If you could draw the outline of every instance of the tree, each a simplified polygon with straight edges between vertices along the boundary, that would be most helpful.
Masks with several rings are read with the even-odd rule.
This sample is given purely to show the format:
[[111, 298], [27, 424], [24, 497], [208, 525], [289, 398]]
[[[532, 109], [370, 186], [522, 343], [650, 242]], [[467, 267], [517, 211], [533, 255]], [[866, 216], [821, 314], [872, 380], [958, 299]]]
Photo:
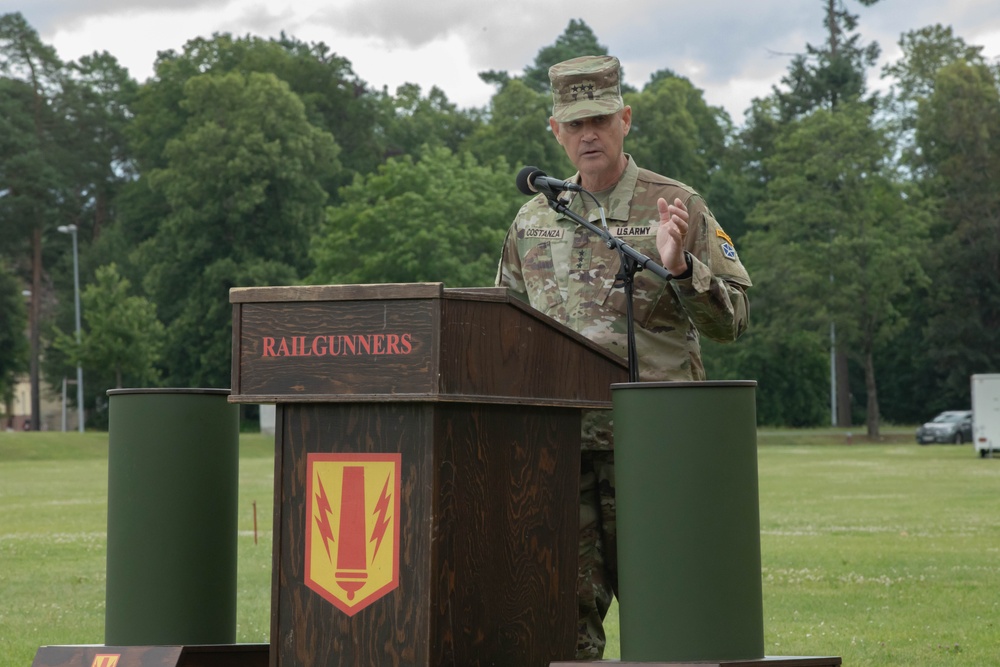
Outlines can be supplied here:
[[758, 328], [754, 325], [740, 340], [738, 345], [719, 344], [706, 339], [702, 341], [702, 350], [708, 376], [715, 380], [744, 380], [751, 377], [757, 381], [757, 425], [780, 426], [802, 428], [819, 426], [828, 418], [826, 404], [828, 400], [829, 368], [825, 338], [815, 331], [803, 329]]
[[436, 87], [432, 87], [427, 96], [422, 97], [420, 85], [405, 84], [398, 87], [395, 96], [389, 96], [385, 91], [379, 96], [380, 114], [380, 123], [384, 144], [384, 154], [386, 158], [401, 155], [410, 155], [417, 158], [425, 147], [445, 147], [454, 152], [477, 127], [480, 121], [474, 114], [463, 112], [448, 100], [444, 92]]
[[889, 115], [889, 125], [898, 135], [899, 150], [903, 164], [909, 169], [920, 169], [922, 164], [915, 136], [918, 104], [922, 100], [926, 100], [933, 94], [936, 77], [941, 68], [956, 62], [965, 62], [975, 65], [986, 65], [981, 46], [968, 46], [964, 40], [954, 35], [951, 26], [945, 27], [939, 24], [903, 34], [898, 42], [903, 54], [899, 60], [884, 67], [882, 77], [895, 79], [889, 94], [882, 102]]
[[[277, 40], [250, 36], [237, 38], [223, 32], [208, 38], [197, 38], [187, 41], [180, 53], [171, 50], [160, 53], [156, 62], [154, 78], [141, 87], [135, 106], [135, 120], [131, 134], [140, 168], [144, 171], [164, 167], [166, 144], [181, 133], [187, 121], [187, 113], [182, 106], [188, 80], [207, 74], [219, 76], [235, 72], [247, 77], [250, 73], [271, 74], [286, 84], [303, 105], [306, 120], [313, 126], [334, 136], [340, 149], [338, 155], [344, 169], [322, 174], [320, 184], [329, 195], [335, 197], [337, 188], [350, 182], [354, 172], [367, 173], [383, 161], [387, 150], [379, 96], [354, 74], [349, 61], [336, 55], [323, 43], [305, 43], [283, 34]], [[143, 207], [156, 205], [140, 202]]]
[[[31, 279], [31, 360], [32, 410], [36, 428], [40, 401], [39, 388], [43, 358], [49, 378], [62, 377], [61, 372], [52, 372], [52, 362], [59, 354], [43, 354], [41, 332], [53, 313], [71, 303], [71, 281], [61, 280], [70, 264], [64, 236], [55, 233], [58, 226], [75, 224], [82, 251], [114, 218], [113, 202], [120, 188], [134, 175], [124, 134], [131, 117], [129, 107], [136, 84], [114, 58], [105, 53], [86, 56], [74, 63], [63, 63], [50, 46], [44, 44], [19, 13], [0, 16], [0, 156], [0, 232], [9, 242], [3, 249], [11, 251], [13, 267]], [[44, 243], [55, 237], [59, 243]]]
[[74, 336], [56, 329], [55, 346], [67, 355], [72, 362], [81, 364], [90, 378], [98, 378], [107, 390], [109, 379], [115, 388], [122, 388], [125, 377], [136, 386], [155, 386], [159, 379], [158, 365], [161, 357], [165, 327], [156, 319], [156, 306], [143, 297], [132, 295], [130, 282], [119, 275], [115, 264], [111, 264], [97, 269], [95, 282], [88, 285], [81, 295], [82, 310], [85, 326], [79, 346]]
[[868, 437], [878, 437], [880, 420], [875, 358], [879, 346], [900, 331], [906, 322], [896, 303], [911, 287], [927, 280], [918, 261], [926, 226], [922, 212], [909, 206], [902, 190], [885, 174], [886, 139], [871, 124], [869, 107], [855, 104], [832, 111], [819, 111], [793, 124], [780, 138], [768, 167], [775, 176], [767, 185], [767, 196], [750, 215], [751, 227], [743, 251], [748, 264], [755, 267], [756, 290], [766, 309], [754, 326], [777, 333], [784, 329], [808, 329], [820, 334], [828, 322], [835, 322], [838, 340], [864, 369], [867, 402], [866, 414]]
[[[149, 177], [161, 172], [174, 173], [171, 161], [178, 159], [167, 147], [177, 142], [191, 142], [191, 127], [205, 122], [203, 118], [192, 118], [199, 109], [189, 104], [190, 82], [201, 77], [272, 75], [301, 106], [302, 121], [334, 141], [335, 160], [320, 159], [307, 173], [290, 160], [292, 181], [304, 175], [325, 194], [322, 202], [314, 203], [317, 221], [325, 204], [336, 200], [340, 186], [350, 183], [355, 173], [368, 173], [385, 159], [392, 117], [386, 116], [382, 99], [352, 72], [350, 62], [337, 56], [323, 43], [307, 44], [283, 33], [278, 40], [217, 34], [188, 41], [181, 50], [161, 52], [155, 64], [155, 77], [140, 87], [134, 106], [135, 117], [128, 132], [140, 178], [129, 184], [117, 197], [118, 223], [98, 244], [99, 262], [118, 261], [120, 273], [145, 287], [150, 263], [144, 253], [131, 253], [131, 247], [152, 243], [157, 236], [173, 241], [160, 227], [175, 215], [176, 198], [168, 201], [166, 189]], [[311, 235], [293, 227], [289, 241], [300, 244], [295, 263], [309, 260], [302, 239]], [[162, 303], [155, 297], [165, 321], [170, 321], [175, 299]], [[199, 178], [205, 179], [205, 187], [215, 179], [215, 174], [201, 170]], [[291, 271], [293, 278], [309, 271], [304, 264]], [[269, 187], [266, 197], [279, 195], [278, 187]], [[194, 148], [186, 157], [196, 159], [198, 151]], [[209, 98], [202, 106], [202, 112], [213, 103]], [[259, 120], [266, 116], [263, 109], [257, 111]], [[234, 180], [222, 189], [235, 187]], [[254, 113], [246, 109], [248, 119]], [[280, 207], [280, 199], [272, 202]]]
[[560, 62], [585, 55], [608, 55], [607, 47], [601, 44], [590, 27], [582, 19], [570, 19], [566, 28], [553, 44], [540, 49], [532, 65], [525, 68], [523, 78], [524, 84], [537, 92], [548, 93], [550, 89], [548, 72], [550, 67]]
[[[782, 81], [787, 90], [774, 89], [786, 119], [799, 117], [817, 108], [834, 109], [841, 103], [851, 103], [861, 101], [866, 89], [865, 78], [866, 70], [873, 67], [881, 50], [876, 42], [865, 45], [860, 44], [860, 35], [852, 32], [857, 28], [858, 17], [846, 10], [845, 0], [821, 0], [824, 10], [823, 24], [827, 31], [827, 40], [823, 46], [806, 45], [806, 54], [795, 57]], [[871, 6], [880, 0], [857, 0], [863, 6]]]
[[480, 164], [487, 164], [501, 156], [505, 158], [508, 164], [519, 167], [527, 165], [536, 166], [555, 176], [569, 176], [575, 171], [562, 148], [552, 135], [548, 122], [552, 104], [551, 95], [535, 92], [519, 79], [513, 79], [492, 97], [490, 105], [490, 119], [488, 123], [480, 125], [464, 143], [462, 148], [473, 154]]
[[0, 68], [5, 116], [9, 113], [0, 141], [4, 143], [2, 174], [3, 181], [0, 185], [0, 231], [6, 239], [30, 238], [31, 256], [30, 368], [32, 429], [40, 427], [40, 375], [42, 302], [43, 298], [43, 237], [46, 230], [52, 228], [67, 197], [68, 185], [64, 167], [73, 161], [65, 156], [63, 149], [69, 137], [65, 121], [55, 111], [55, 99], [62, 91], [63, 65], [52, 47], [44, 44], [19, 12], [0, 16]]
[[28, 346], [24, 334], [28, 326], [27, 317], [21, 283], [7, 267], [7, 263], [0, 259], [0, 398], [6, 415], [12, 415], [13, 394], [17, 376], [28, 368]]
[[[132, 116], [131, 107], [138, 85], [110, 54], [94, 53], [66, 65], [62, 94], [57, 98], [58, 114], [69, 122], [72, 132], [65, 140], [64, 148], [68, 155], [64, 168], [68, 179], [65, 191], [66, 203], [62, 217], [66, 222], [75, 225], [79, 242], [80, 278], [84, 286], [93, 279], [95, 269], [105, 263], [93, 257], [92, 246], [116, 221], [119, 195], [137, 175], [126, 135]], [[60, 256], [45, 259], [56, 297], [51, 318], [55, 325], [69, 329], [75, 318], [75, 302], [72, 260], [67, 237], [60, 235], [48, 246]], [[42, 361], [44, 374], [52, 388], [58, 390], [58, 380], [72, 374], [75, 363], [59, 350], [49, 346]], [[103, 389], [85, 382], [84, 404], [103, 406]]]
[[329, 209], [325, 226], [312, 245], [316, 268], [308, 282], [315, 283], [443, 282], [451, 287], [492, 285], [504, 234], [520, 204], [514, 193], [514, 175], [504, 161], [483, 167], [469, 155], [456, 156], [444, 148], [427, 149], [419, 161], [406, 157], [391, 159], [374, 174], [358, 178], [342, 192], [343, 203]]
[[114, 218], [114, 203], [120, 190], [137, 175], [126, 135], [138, 86], [113, 56], [105, 52], [85, 56], [68, 66], [61, 103], [64, 115], [72, 120], [73, 130], [68, 148], [74, 156], [71, 166], [72, 171], [73, 221], [84, 238], [96, 239]]
[[[864, 99], [866, 72], [874, 63], [880, 51], [877, 43], [862, 45], [856, 32], [859, 17], [847, 11], [844, 0], [821, 0], [826, 39], [822, 45], [807, 44], [805, 53], [794, 56], [779, 86], [772, 87], [772, 94], [764, 98], [755, 98], [745, 113], [743, 127], [735, 135], [718, 174], [713, 177], [713, 186], [727, 205], [726, 226], [734, 228], [729, 233], [737, 237], [743, 232], [745, 216], [764, 196], [764, 189], [771, 177], [766, 167], [768, 158], [773, 154], [777, 137], [789, 121], [808, 115], [817, 109], [833, 109], [843, 102], [852, 103]], [[841, 395], [846, 397], [847, 389], [846, 377], [837, 377]], [[871, 6], [879, 0], [858, 0], [863, 6]], [[721, 198], [713, 195], [713, 201]]]
[[899, 100], [916, 104], [917, 100], [929, 98], [934, 91], [935, 80], [940, 69], [955, 62], [962, 61], [976, 65], [986, 64], [982, 54], [983, 46], [970, 46], [961, 38], [954, 35], [952, 27], [936, 24], [902, 34], [898, 43], [903, 55], [896, 62], [886, 65], [883, 69], [883, 78], [890, 77], [895, 79], [894, 87], [896, 96]]
[[[521, 77], [511, 76], [508, 72], [492, 70], [478, 73], [482, 81], [496, 85], [501, 90], [505, 88], [509, 82], [518, 77], [527, 87], [539, 93], [550, 94], [550, 84], [548, 72], [552, 65], [574, 58], [589, 55], [608, 55], [607, 47], [601, 44], [590, 27], [582, 19], [571, 19], [563, 33], [557, 38], [555, 43], [540, 49], [532, 64], [525, 67]], [[622, 92], [633, 92], [636, 90], [624, 83], [624, 70], [622, 70]]]
[[[232, 279], [279, 279], [288, 283], [309, 272], [309, 239], [320, 223], [328, 195], [320, 184], [339, 168], [334, 137], [308, 123], [302, 101], [272, 74], [230, 72], [222, 75], [206, 74], [188, 80], [180, 106], [187, 117], [182, 131], [165, 145], [166, 166], [149, 173], [150, 189], [165, 200], [169, 211], [153, 237], [140, 246], [135, 263], [146, 270], [142, 285], [154, 300], [168, 331], [166, 354], [168, 380], [182, 385], [196, 380], [218, 386], [227, 386], [231, 326], [227, 291]], [[207, 373], [201, 359], [204, 349], [221, 356]], [[206, 298], [217, 299], [225, 308], [206, 308]]]
[[[915, 290], [901, 301], [900, 306], [909, 321], [909, 325], [879, 352], [880, 397], [884, 416], [898, 423], [910, 423], [926, 419], [927, 415], [969, 403], [969, 373], [980, 367], [966, 357], [971, 341], [965, 336], [955, 337], [943, 311], [958, 296], [952, 293], [955, 288], [945, 277], [957, 266], [967, 267], [973, 281], [979, 281], [980, 258], [969, 255], [982, 248], [978, 243], [966, 244], [952, 238], [960, 224], [957, 218], [939, 212], [951, 196], [939, 178], [937, 163], [942, 153], [929, 162], [918, 139], [917, 126], [921, 107], [926, 113], [929, 100], [935, 94], [939, 72], [951, 65], [962, 63], [975, 67], [987, 66], [981, 47], [968, 45], [947, 26], [933, 25], [903, 34], [899, 40], [902, 57], [883, 68], [882, 77], [892, 82], [889, 94], [882, 98], [880, 119], [894, 136], [899, 178], [915, 183], [913, 204], [933, 212], [928, 245], [933, 250], [922, 254], [925, 270], [934, 283]], [[941, 113], [934, 121], [950, 121]], [[971, 347], [989, 346], [980, 340]], [[931, 129], [929, 123], [924, 129], [924, 138]], [[964, 315], [956, 311], [950, 315], [958, 315], [964, 323]]]
[[[775, 86], [772, 93], [773, 103], [755, 107], [749, 119], [760, 120], [764, 123], [763, 132], [752, 127], [743, 134], [745, 138], [773, 139], [773, 112], [781, 123], [805, 117], [818, 110], [835, 110], [842, 104], [855, 104], [861, 102], [874, 106], [876, 99], [866, 99], [866, 71], [874, 65], [880, 51], [878, 43], [862, 44], [857, 33], [858, 17], [847, 10], [845, 0], [821, 0], [823, 11], [823, 24], [827, 34], [826, 42], [818, 47], [807, 43], [805, 53], [794, 57], [785, 76], [781, 80], [782, 88]], [[835, 377], [837, 403], [836, 424], [851, 425], [849, 366], [843, 341], [831, 332], [831, 344], [836, 361]], [[759, 150], [758, 158], [765, 158], [773, 150], [767, 143], [744, 147], [752, 151]], [[879, 0], [857, 0], [864, 6], [871, 6]], [[743, 192], [753, 192], [752, 187]]]
[[[384, 119], [379, 116], [380, 96], [354, 73], [350, 61], [333, 53], [324, 42], [306, 43], [281, 33], [280, 38], [271, 42], [283, 48], [283, 54], [270, 69], [250, 63], [256, 71], [271, 72], [287, 84], [303, 103], [310, 123], [334, 136], [340, 149], [339, 156], [343, 169], [333, 175], [333, 183], [324, 183], [324, 187], [331, 197], [336, 197], [337, 188], [351, 182], [354, 173], [369, 173], [385, 160], [390, 151], [385, 144]], [[244, 38], [254, 43], [255, 38]]]
[[711, 174], [721, 162], [725, 148], [726, 132], [730, 125], [728, 116], [723, 109], [710, 106], [705, 102], [702, 91], [694, 87], [688, 79], [667, 74], [657, 76], [640, 92], [626, 95], [625, 102], [633, 107], [633, 122], [628, 141], [628, 150], [639, 165], [660, 173], [667, 174], [692, 186], [703, 193], [707, 191]]
[[213, 261], [202, 270], [191, 276], [188, 285], [190, 296], [181, 303], [168, 327], [166, 346], [168, 379], [176, 386], [211, 387], [230, 387], [232, 360], [232, 307], [229, 301], [229, 291], [235, 287], [299, 284], [302, 277], [286, 264], [260, 257], [245, 257], [241, 259], [222, 257]]
[[733, 239], [739, 241], [746, 231], [746, 218], [756, 205], [764, 199], [767, 184], [772, 178], [767, 168], [768, 160], [773, 153], [776, 140], [784, 125], [781, 119], [776, 96], [754, 99], [745, 113], [744, 124], [738, 131], [727, 133], [727, 144], [718, 170], [713, 173], [707, 194], [707, 198], [718, 218]]
[[1000, 82], [988, 66], [957, 61], [938, 70], [931, 96], [919, 102], [915, 134], [921, 155], [922, 187], [929, 193], [935, 224], [932, 228], [933, 252], [928, 261], [929, 272], [935, 277], [932, 306], [925, 331], [926, 343], [943, 381], [943, 391], [957, 405], [968, 404], [970, 374], [1000, 371], [1000, 355], [993, 336], [1000, 324], [1000, 192], [995, 185], [1000, 181]]

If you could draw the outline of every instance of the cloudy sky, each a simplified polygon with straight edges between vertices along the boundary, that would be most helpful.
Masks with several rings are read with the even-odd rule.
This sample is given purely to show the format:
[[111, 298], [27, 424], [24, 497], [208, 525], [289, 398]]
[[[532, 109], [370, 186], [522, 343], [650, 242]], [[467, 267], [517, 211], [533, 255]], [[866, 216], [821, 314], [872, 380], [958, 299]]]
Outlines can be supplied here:
[[[499, 69], [519, 74], [542, 47], [552, 44], [573, 18], [585, 20], [608, 50], [622, 60], [628, 82], [640, 88], [654, 71], [667, 67], [685, 76], [704, 91], [708, 103], [725, 107], [738, 123], [752, 98], [766, 95], [786, 70], [791, 55], [803, 51], [805, 43], [822, 44], [823, 0], [617, 0], [580, 0], [563, 4], [541, 0], [177, 0], [0, 0], [0, 14], [19, 10], [42, 37], [67, 61], [95, 51], [109, 51], [141, 82], [151, 77], [158, 50], [181, 50], [186, 40], [219, 32], [276, 37], [282, 31], [308, 43], [321, 41], [351, 62], [355, 73], [370, 85], [391, 90], [405, 81], [420, 84], [425, 91], [435, 84], [461, 107], [485, 106], [493, 89], [479, 80], [476, 72]], [[898, 41], [901, 33], [938, 23], [949, 26], [968, 43], [983, 46], [986, 57], [1000, 57], [1000, 3], [996, 0], [882, 0], [872, 8], [847, 0], [849, 11], [859, 15], [861, 38], [881, 44], [884, 63], [899, 56]]]

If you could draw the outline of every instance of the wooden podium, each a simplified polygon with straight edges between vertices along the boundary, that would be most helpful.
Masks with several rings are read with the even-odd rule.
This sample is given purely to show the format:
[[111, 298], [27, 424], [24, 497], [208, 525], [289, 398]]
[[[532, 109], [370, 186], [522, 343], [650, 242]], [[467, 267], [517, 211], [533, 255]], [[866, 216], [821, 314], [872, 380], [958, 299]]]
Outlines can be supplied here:
[[555, 661], [573, 659], [576, 642], [579, 445], [581, 410], [611, 408], [610, 384], [628, 380], [625, 362], [511, 297], [501, 288], [449, 289], [433, 284], [248, 288], [233, 289], [233, 403], [276, 403], [274, 530], [270, 667], [498, 665], [544, 667]]

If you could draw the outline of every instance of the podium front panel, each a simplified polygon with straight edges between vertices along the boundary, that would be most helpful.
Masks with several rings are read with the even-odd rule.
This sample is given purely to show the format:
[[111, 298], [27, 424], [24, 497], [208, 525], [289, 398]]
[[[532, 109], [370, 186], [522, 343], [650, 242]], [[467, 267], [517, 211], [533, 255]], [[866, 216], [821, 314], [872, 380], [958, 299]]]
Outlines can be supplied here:
[[[324, 404], [278, 404], [275, 494], [274, 586], [272, 616], [272, 667], [313, 667], [319, 665], [500, 665], [539, 667], [574, 657], [576, 634], [576, 579], [578, 540], [579, 410], [525, 406], [368, 402]], [[385, 512], [397, 499], [379, 497], [366, 503], [366, 511], [398, 526], [398, 583], [362, 608], [350, 609], [308, 585], [306, 550], [310, 531], [331, 536], [330, 560], [337, 560], [340, 529], [334, 519], [327, 527], [317, 509], [328, 502], [333, 516], [338, 516], [336, 483], [327, 483], [323, 500], [316, 486], [309, 495], [310, 463], [332, 453], [358, 455], [357, 461], [399, 454], [398, 517]]]

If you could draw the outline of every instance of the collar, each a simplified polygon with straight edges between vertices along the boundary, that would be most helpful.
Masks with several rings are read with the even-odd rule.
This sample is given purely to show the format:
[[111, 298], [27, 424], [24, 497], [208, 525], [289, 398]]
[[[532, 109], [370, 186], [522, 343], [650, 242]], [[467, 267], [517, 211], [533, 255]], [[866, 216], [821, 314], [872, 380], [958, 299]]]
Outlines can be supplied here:
[[[608, 197], [608, 208], [604, 210], [607, 221], [627, 222], [629, 218], [631, 203], [638, 178], [639, 170], [631, 156], [626, 153], [627, 163], [622, 175]], [[583, 209], [583, 202], [576, 199], [582, 196], [592, 203], [587, 196], [572, 192], [563, 194], [561, 199], [566, 202], [573, 212], [580, 214]], [[598, 209], [592, 209], [587, 216], [588, 221], [597, 223], [601, 222]], [[578, 171], [571, 180], [579, 184], [582, 180]], [[570, 219], [563, 214], [559, 214], [559, 219]]]

